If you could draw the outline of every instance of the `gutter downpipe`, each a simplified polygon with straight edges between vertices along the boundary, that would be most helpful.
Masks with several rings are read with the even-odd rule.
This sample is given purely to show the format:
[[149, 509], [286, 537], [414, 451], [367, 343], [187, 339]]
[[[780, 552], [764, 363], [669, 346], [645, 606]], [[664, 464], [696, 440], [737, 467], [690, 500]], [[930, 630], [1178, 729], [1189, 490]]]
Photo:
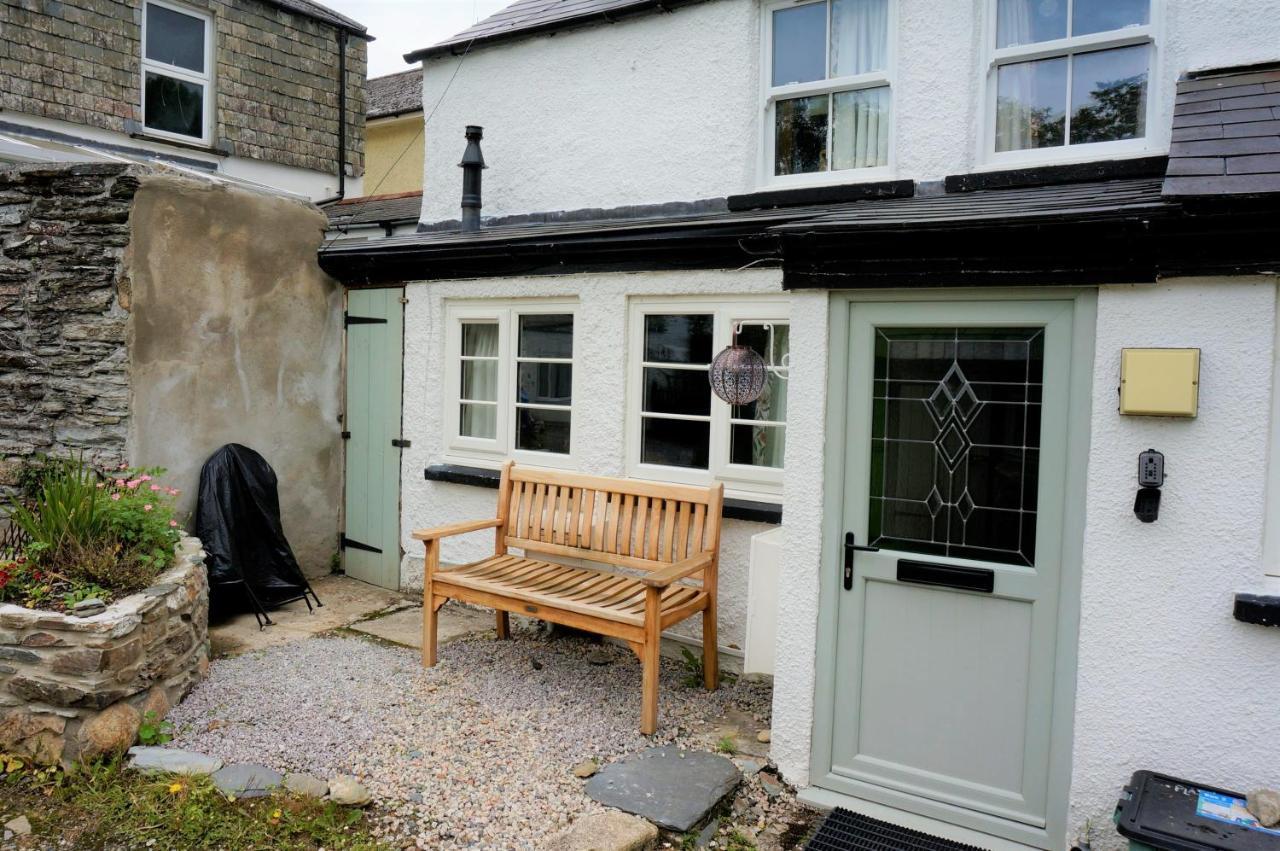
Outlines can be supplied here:
[[347, 30], [339, 28], [337, 32], [338, 58], [339, 62], [338, 81], [338, 143], [337, 166], [338, 186], [337, 195], [314, 202], [319, 206], [345, 199], [346, 143], [346, 133], [347, 129], [346, 114], [347, 64], [346, 60], [348, 37]]

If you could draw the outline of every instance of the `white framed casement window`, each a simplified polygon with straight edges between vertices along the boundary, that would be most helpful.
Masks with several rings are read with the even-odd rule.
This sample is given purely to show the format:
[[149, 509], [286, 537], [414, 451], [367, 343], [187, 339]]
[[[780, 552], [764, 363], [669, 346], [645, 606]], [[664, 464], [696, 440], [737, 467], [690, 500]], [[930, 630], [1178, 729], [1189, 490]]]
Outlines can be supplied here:
[[762, 73], [764, 105], [762, 183], [781, 187], [885, 178], [892, 165], [892, 72], [895, 1], [889, 0], [788, 0], [763, 6]]
[[569, 467], [573, 465], [574, 336], [575, 302], [452, 302], [446, 304], [444, 415], [447, 455], [465, 461], [499, 462], [507, 458], [536, 465]]
[[789, 354], [789, 328], [786, 300], [770, 299], [747, 300], [645, 299], [631, 301], [629, 323], [627, 450], [628, 475], [639, 478], [699, 484], [723, 481], [730, 496], [777, 501], [781, 498], [786, 431], [787, 383], [777, 372], [769, 372], [761, 398], [751, 404], [734, 407], [714, 396], [709, 383], [709, 367], [715, 355], [735, 340], [758, 351], [768, 364], [785, 365]]
[[993, 165], [1026, 164], [1144, 153], [1156, 147], [1152, 138], [1157, 24], [1160, 0], [991, 0], [987, 38], [989, 58], [984, 115], [984, 159]]
[[142, 84], [141, 88], [143, 123], [146, 134], [188, 142], [209, 143], [211, 135], [213, 95], [213, 55], [212, 18], [206, 14], [158, 0], [145, 0], [143, 7], [142, 38]]

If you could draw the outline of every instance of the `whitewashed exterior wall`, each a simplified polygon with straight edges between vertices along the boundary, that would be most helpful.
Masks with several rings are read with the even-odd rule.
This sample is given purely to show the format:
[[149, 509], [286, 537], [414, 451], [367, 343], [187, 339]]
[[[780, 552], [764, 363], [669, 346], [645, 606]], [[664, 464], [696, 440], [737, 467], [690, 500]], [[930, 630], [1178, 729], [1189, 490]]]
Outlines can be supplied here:
[[[461, 61], [450, 56], [424, 63], [424, 103], [428, 115], [423, 223], [458, 219], [464, 125], [476, 123], [485, 127], [485, 216], [710, 199], [760, 189], [763, 104], [760, 81], [760, 16], [758, 0], [714, 0], [665, 15], [651, 15], [488, 47], [478, 46]], [[979, 147], [986, 114], [986, 41], [994, 0], [897, 0], [898, 27], [889, 35], [897, 58], [893, 71], [894, 177], [928, 180], [988, 167]], [[1156, 49], [1151, 95], [1158, 104], [1149, 126], [1150, 153], [1166, 152], [1176, 77], [1185, 71], [1276, 60], [1280, 34], [1280, 0], [1212, 0], [1208, 3], [1154, 0]], [[855, 172], [836, 172], [832, 183], [857, 181]]]

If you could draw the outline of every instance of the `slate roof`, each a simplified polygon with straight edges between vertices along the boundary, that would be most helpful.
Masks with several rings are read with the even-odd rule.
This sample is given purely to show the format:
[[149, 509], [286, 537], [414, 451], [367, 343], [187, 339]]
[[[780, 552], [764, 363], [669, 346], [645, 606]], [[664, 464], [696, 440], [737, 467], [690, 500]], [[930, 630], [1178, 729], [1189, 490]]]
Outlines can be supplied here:
[[422, 93], [422, 72], [421, 67], [393, 74], [367, 80], [367, 110], [366, 117], [370, 119], [393, 116], [423, 110]]
[[461, 32], [437, 44], [405, 55], [406, 62], [414, 62], [436, 55], [459, 52], [479, 44], [533, 35], [593, 23], [610, 23], [622, 17], [647, 11], [666, 11], [705, 0], [518, 0]]
[[374, 224], [417, 222], [420, 216], [422, 197], [421, 192], [387, 195], [348, 199], [328, 205], [324, 208], [331, 227], [342, 228]]
[[1165, 195], [1183, 197], [1261, 195], [1280, 191], [1280, 65], [1201, 72], [1184, 76], [1177, 84], [1169, 162], [1164, 189]]
[[291, 12], [320, 21], [373, 40], [367, 34], [367, 28], [358, 22], [337, 12], [311, 0], [263, 0], [265, 2]]

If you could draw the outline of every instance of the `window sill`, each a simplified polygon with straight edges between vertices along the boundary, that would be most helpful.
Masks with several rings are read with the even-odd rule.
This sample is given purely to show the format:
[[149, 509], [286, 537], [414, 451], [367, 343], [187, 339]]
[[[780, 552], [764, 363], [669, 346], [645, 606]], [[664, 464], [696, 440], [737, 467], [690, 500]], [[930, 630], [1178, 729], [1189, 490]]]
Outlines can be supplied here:
[[914, 181], [905, 179], [852, 183], [842, 183], [795, 187], [784, 187], [764, 189], [755, 192], [730, 196], [725, 200], [730, 211], [737, 211], [876, 199], [910, 197], [915, 193]]
[[1242, 592], [1235, 595], [1233, 614], [1236, 620], [1246, 623], [1264, 626], [1280, 626], [1280, 595], [1271, 594], [1246, 593]]
[[231, 156], [230, 147], [224, 144], [212, 144], [194, 141], [188, 142], [145, 132], [141, 130], [136, 130], [129, 133], [131, 138], [165, 145], [181, 149], [196, 151], [222, 157]]
[[[501, 473], [497, 470], [453, 464], [438, 464], [425, 467], [424, 476], [427, 481], [440, 482], [494, 489], [499, 488]], [[733, 498], [726, 498], [722, 512], [724, 518], [779, 525], [782, 521], [782, 505], [775, 503]]]
[[1168, 156], [1147, 154], [1133, 157], [1096, 159], [1076, 162], [1027, 166], [1005, 165], [998, 169], [985, 169], [965, 174], [949, 175], [945, 178], [945, 189], [948, 193], [1036, 186], [1114, 179], [1148, 177], [1164, 177]]

